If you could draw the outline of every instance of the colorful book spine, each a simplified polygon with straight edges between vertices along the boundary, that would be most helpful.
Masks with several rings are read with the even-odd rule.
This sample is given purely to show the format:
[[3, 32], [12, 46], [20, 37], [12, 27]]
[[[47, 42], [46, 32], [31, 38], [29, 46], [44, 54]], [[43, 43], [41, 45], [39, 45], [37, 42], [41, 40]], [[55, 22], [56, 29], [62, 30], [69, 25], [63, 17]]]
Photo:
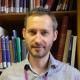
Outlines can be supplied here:
[[17, 61], [17, 57], [16, 50], [16, 43], [15, 38], [16, 37], [12, 36], [12, 45], [13, 53], [14, 63], [18, 62]]
[[72, 52], [73, 40], [73, 34], [70, 39], [70, 41], [68, 53], [67, 64], [68, 62], [71, 66], [71, 58]]
[[16, 13], [20, 13], [19, 12], [20, 3], [19, 5], [20, 1], [20, 0], [15, 0], [15, 7]]
[[20, 12], [22, 13], [23, 12], [24, 4], [23, 5], [24, 1], [25, 0], [20, 0]]
[[6, 35], [5, 40], [6, 51], [6, 55], [7, 67], [10, 67], [11, 65], [11, 61], [10, 54], [9, 41], [9, 37], [7, 36]]
[[62, 61], [64, 53], [64, 50], [66, 38], [68, 25], [69, 21], [68, 23], [69, 17], [70, 16], [63, 16], [62, 22], [59, 32], [59, 41], [58, 50], [56, 54], [57, 59], [61, 61]]
[[9, 42], [10, 52], [11, 64], [14, 63], [14, 57], [12, 45], [12, 40], [9, 40]]
[[12, 33], [15, 39], [17, 36], [17, 31], [16, 30], [12, 30]]
[[1, 37], [0, 40], [0, 68], [3, 68], [2, 61], [2, 50], [1, 41]]
[[71, 64], [74, 68], [75, 62], [76, 50], [77, 38], [77, 36], [73, 36], [73, 40], [72, 53], [71, 60]]
[[22, 60], [26, 59], [26, 55], [28, 51], [26, 47], [25, 40], [22, 40], [21, 45], [21, 60]]
[[51, 10], [51, 8], [53, 4], [55, 1], [56, 0], [47, 0], [45, 7], [45, 9]]
[[6, 54], [6, 50], [5, 41], [5, 36], [3, 36], [2, 35], [1, 40], [2, 52], [3, 65], [3, 68], [6, 68], [7, 66]]
[[20, 62], [21, 60], [21, 41], [19, 37], [17, 37], [15, 38], [16, 42], [16, 50], [17, 58], [17, 62]]

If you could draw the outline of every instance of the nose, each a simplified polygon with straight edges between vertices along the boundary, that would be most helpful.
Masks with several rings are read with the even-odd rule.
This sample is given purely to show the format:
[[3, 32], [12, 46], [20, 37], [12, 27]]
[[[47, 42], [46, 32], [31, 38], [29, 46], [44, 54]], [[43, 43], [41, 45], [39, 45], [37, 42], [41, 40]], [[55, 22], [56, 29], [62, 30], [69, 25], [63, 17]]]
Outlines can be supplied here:
[[40, 33], [37, 33], [35, 37], [35, 42], [37, 43], [41, 43], [42, 39], [42, 37]]

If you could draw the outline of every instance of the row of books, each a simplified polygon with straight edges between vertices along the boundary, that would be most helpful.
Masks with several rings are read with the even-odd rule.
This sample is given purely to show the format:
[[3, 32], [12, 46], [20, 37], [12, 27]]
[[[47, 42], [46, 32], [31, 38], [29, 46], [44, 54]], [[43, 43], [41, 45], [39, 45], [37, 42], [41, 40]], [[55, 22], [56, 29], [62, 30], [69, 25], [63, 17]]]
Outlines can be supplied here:
[[11, 40], [9, 40], [9, 36], [1, 36], [0, 41], [0, 68], [6, 68], [11, 66], [13, 64], [11, 63], [16, 63], [21, 61], [25, 59], [26, 58], [27, 48], [26, 50], [25, 40], [22, 40], [20, 37], [16, 36], [16, 33], [14, 29], [13, 31], [13, 35]]
[[76, 52], [77, 38], [77, 36], [72, 35], [72, 31], [71, 30], [67, 30], [66, 40], [64, 49], [63, 60], [62, 61], [66, 63], [68, 63], [73, 66], [75, 66], [75, 64]]
[[52, 50], [51, 50], [53, 54], [54, 57], [59, 60], [70, 64], [73, 66], [74, 66], [75, 62], [76, 48], [77, 38], [76, 34], [75, 36], [71, 33], [73, 33], [72, 30], [69, 29], [69, 26], [71, 26], [71, 24], [69, 25], [70, 22], [69, 21], [70, 17], [66, 15], [64, 17], [63, 15], [62, 21], [59, 26], [59, 30], [58, 28], [59, 32], [58, 30], [59, 33], [57, 39], [53, 45]]
[[14, 13], [12, 12], [21, 13], [26, 13], [28, 11], [33, 10], [31, 9], [42, 7], [49, 10], [63, 11], [66, 10], [72, 10], [74, 6], [74, 4], [73, 4], [75, 0], [0, 0], [0, 12], [9, 13], [10, 12]]
[[75, 67], [76, 55], [77, 39], [77, 36], [76, 36], [72, 34], [72, 30], [67, 30], [66, 37], [66, 39], [64, 35], [62, 36], [64, 37], [62, 37], [54, 43], [54, 46], [52, 48], [53, 51], [52, 52], [54, 57], [59, 60], [65, 63], [71, 64], [70, 65]]

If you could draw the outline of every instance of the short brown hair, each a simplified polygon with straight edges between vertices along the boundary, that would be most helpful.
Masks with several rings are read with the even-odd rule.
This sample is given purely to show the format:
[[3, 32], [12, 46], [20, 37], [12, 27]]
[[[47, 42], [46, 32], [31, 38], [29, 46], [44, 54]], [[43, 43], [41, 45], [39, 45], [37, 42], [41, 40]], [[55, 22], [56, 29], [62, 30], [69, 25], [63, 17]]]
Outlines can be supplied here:
[[39, 16], [48, 15], [51, 19], [53, 23], [53, 30], [56, 30], [58, 26], [58, 23], [56, 17], [55, 18], [54, 13], [51, 17], [50, 11], [46, 10], [48, 9], [40, 8], [36, 8], [32, 10], [33, 11], [28, 12], [25, 18], [24, 25], [25, 27], [27, 23], [27, 18], [30, 16]]

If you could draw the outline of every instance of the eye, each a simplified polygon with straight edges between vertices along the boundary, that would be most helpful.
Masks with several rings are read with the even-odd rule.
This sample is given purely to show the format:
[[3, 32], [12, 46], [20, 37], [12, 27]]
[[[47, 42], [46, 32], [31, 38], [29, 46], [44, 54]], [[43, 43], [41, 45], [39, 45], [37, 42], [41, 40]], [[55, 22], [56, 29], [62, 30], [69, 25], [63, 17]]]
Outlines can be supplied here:
[[45, 30], [40, 33], [44, 36], [46, 36], [50, 33], [49, 32]]
[[36, 33], [36, 31], [34, 30], [28, 30], [28, 33], [31, 35], [35, 35]]

